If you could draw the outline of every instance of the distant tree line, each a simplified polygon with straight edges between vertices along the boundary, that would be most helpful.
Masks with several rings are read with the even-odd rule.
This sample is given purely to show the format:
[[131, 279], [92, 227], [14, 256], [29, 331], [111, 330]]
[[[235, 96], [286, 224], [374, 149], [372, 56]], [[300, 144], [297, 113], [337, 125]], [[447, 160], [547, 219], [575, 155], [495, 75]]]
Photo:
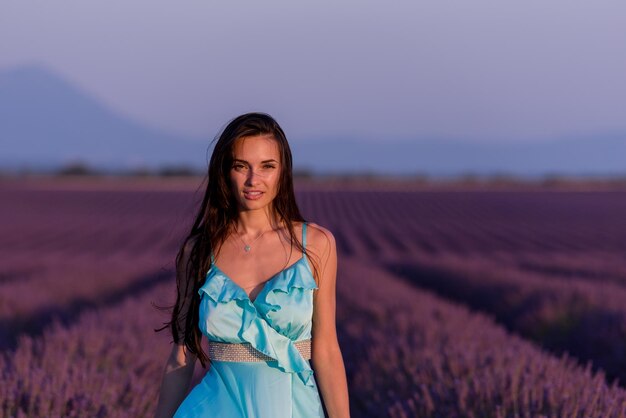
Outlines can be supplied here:
[[[375, 182], [379, 180], [388, 181], [409, 181], [413, 183], [453, 183], [461, 185], [497, 185], [534, 184], [548, 187], [579, 183], [599, 183], [626, 187], [626, 174], [616, 174], [612, 176], [582, 175], [572, 176], [556, 172], [552, 172], [532, 178], [526, 178], [505, 172], [482, 173], [462, 172], [456, 175], [439, 176], [421, 172], [402, 175], [392, 175], [379, 173], [372, 171], [351, 172], [317, 173], [307, 168], [297, 168], [292, 172], [295, 179], [312, 179], [335, 180], [343, 182]], [[95, 167], [81, 160], [75, 160], [56, 168], [48, 169], [25, 167], [15, 170], [0, 167], [0, 178], [13, 176], [46, 175], [62, 177], [74, 176], [79, 177], [117, 176], [130, 177], [185, 177], [206, 176], [206, 170], [183, 164], [164, 165], [156, 168], [144, 167], [137, 167], [126, 169], [104, 169]]]

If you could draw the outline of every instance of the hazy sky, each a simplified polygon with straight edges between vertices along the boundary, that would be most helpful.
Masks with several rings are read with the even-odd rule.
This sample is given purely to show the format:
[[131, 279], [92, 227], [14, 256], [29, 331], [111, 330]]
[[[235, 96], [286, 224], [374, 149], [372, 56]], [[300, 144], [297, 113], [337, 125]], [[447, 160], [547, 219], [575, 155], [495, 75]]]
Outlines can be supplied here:
[[265, 111], [276, 117], [291, 139], [344, 136], [371, 139], [446, 137], [470, 140], [541, 140], [573, 135], [626, 131], [626, 4], [623, 0], [495, 1], [351, 1], [279, 2], [139, 1], [108, 0], [47, 2], [17, 1], [0, 3], [0, 71], [21, 64], [43, 64], [63, 75], [116, 110], [146, 124], [184, 134], [212, 136], [231, 118], [246, 111]]

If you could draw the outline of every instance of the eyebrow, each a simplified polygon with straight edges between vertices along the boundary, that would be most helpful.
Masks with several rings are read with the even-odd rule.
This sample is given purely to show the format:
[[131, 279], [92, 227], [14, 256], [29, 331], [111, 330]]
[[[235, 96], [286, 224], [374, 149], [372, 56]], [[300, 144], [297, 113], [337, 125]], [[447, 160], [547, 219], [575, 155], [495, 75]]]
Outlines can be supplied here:
[[[273, 162], [277, 163], [279, 162], [273, 159], [268, 159], [270, 160], [265, 160], [261, 161], [262, 165], [264, 163]], [[236, 159], [233, 159], [234, 162], [239, 161], [239, 162], [243, 162], [247, 164], [249, 164], [249, 162], [245, 160], [234, 158]]]

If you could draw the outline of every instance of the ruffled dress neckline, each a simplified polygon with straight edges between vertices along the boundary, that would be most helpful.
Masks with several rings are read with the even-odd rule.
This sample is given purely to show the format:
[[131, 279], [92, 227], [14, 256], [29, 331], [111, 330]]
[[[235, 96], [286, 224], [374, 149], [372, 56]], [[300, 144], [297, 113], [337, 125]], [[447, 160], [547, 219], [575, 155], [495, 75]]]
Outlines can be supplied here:
[[[206, 276], [205, 282], [197, 292], [201, 297], [205, 295], [211, 300], [213, 304], [222, 306], [232, 301], [241, 301], [232, 307], [241, 313], [241, 326], [237, 333], [238, 338], [251, 344], [254, 348], [277, 361], [277, 365], [280, 370], [290, 373], [297, 373], [307, 386], [314, 386], [313, 373], [308, 361], [304, 359], [289, 336], [283, 334], [273, 327], [269, 313], [281, 310], [284, 303], [296, 289], [311, 290], [318, 288], [307, 260], [303, 251], [301, 259], [277, 273], [266, 281], [262, 289], [257, 295], [253, 301], [246, 292], [213, 263]], [[303, 226], [303, 248], [305, 244], [306, 222]]]
[[[243, 293], [243, 297], [247, 298], [250, 302], [250, 303], [255, 304], [255, 303], [264, 292], [265, 294], [268, 287], [271, 291], [271, 286], [272, 282], [281, 277], [284, 273], [288, 273], [291, 269], [296, 268], [303, 262], [307, 267], [309, 271], [308, 262], [303, 254], [300, 259], [293, 263], [289, 266], [275, 274], [268, 279], [263, 282], [263, 286], [261, 290], [254, 299], [251, 299], [248, 293], [239, 285], [234, 281], [222, 270], [214, 263], [214, 257], [212, 253], [212, 266], [209, 273], [213, 268], [218, 275], [223, 276], [224, 280], [231, 284], [235, 287], [234, 292], [240, 291]], [[205, 280], [209, 280], [208, 276]]]

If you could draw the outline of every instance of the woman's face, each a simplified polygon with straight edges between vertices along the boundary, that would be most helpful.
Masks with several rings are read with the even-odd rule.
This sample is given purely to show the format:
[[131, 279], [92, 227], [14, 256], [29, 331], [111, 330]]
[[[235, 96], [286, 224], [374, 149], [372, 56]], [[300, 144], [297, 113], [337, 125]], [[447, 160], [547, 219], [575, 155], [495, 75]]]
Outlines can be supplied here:
[[276, 195], [281, 171], [279, 145], [272, 135], [259, 135], [261, 136], [243, 137], [235, 141], [233, 148], [233, 161], [230, 173], [230, 177], [232, 190], [241, 210], [251, 210], [263, 208], [272, 202]]

